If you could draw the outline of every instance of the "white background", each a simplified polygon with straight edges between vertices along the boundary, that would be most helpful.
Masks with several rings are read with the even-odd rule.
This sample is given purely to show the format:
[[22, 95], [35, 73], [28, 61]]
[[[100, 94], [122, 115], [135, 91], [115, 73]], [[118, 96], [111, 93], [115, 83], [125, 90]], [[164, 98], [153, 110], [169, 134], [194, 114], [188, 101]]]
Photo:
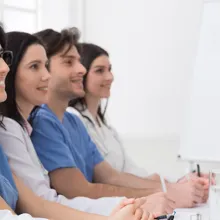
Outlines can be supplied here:
[[[115, 79], [108, 112], [112, 125], [119, 131], [128, 151], [140, 165], [146, 166], [149, 171], [157, 170], [163, 172], [173, 168], [175, 174], [180, 174], [184, 169], [184, 164], [175, 162], [179, 144], [179, 139], [182, 126], [185, 104], [189, 96], [189, 87], [193, 72], [193, 68], [195, 64], [203, 6], [203, 0], [77, 0], [32, 0], [37, 2], [35, 14], [37, 23], [30, 27], [28, 23], [19, 21], [23, 17], [9, 17], [5, 19], [3, 15], [4, 8], [1, 4], [1, 18], [4, 22], [7, 30], [19, 29], [32, 32], [46, 28], [54, 28], [58, 30], [70, 26], [78, 26], [82, 31], [84, 40], [98, 44], [109, 51], [112, 63]], [[26, 0], [25, 4], [31, 0]], [[21, 26], [17, 26], [18, 21]], [[25, 13], [20, 11], [21, 15]]]

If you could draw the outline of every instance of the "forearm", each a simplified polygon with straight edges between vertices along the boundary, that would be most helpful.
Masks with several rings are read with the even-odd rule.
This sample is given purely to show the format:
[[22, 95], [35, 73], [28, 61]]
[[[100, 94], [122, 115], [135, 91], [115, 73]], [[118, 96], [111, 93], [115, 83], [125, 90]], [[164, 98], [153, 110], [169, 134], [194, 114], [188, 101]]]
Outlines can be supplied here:
[[158, 192], [161, 192], [162, 190], [161, 186], [161, 182], [157, 180], [141, 178], [142, 177], [138, 177], [132, 174], [122, 172], [115, 175], [113, 175], [107, 180], [109, 184], [115, 185], [122, 186], [130, 188], [145, 189], [147, 189], [150, 195], [151, 194]]
[[78, 186], [75, 190], [73, 187], [68, 189], [62, 190], [62, 194], [69, 198], [72, 198], [78, 196], [86, 197], [94, 199], [97, 199], [103, 197], [118, 197], [137, 198], [147, 196], [155, 192], [153, 191], [155, 190], [147, 189], [139, 189], [126, 187], [113, 185], [105, 184], [93, 183], [95, 184], [91, 183], [86, 186], [87, 187], [83, 186], [82, 187]]
[[57, 220], [89, 220], [87, 219], [94, 220], [107, 220], [107, 217], [102, 216], [79, 211], [62, 205], [44, 200], [43, 204], [41, 208], [38, 212], [41, 212], [42, 216], [43, 216], [50, 219]]

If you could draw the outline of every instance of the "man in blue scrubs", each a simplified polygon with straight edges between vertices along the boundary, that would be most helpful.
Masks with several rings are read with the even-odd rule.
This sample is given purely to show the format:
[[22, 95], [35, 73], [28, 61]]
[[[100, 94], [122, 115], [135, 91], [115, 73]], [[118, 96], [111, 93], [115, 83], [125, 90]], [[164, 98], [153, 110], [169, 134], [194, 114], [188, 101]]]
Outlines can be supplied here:
[[[33, 130], [31, 137], [38, 155], [45, 168], [49, 171], [50, 178], [52, 186], [59, 193], [69, 198], [77, 196], [83, 196], [93, 198], [112, 196], [141, 197], [150, 195], [161, 191], [161, 182], [141, 178], [133, 175], [116, 171], [102, 158], [95, 145], [91, 140], [82, 122], [75, 116], [65, 111], [68, 105], [68, 102], [74, 98], [84, 96], [83, 83], [83, 77], [86, 71], [80, 62], [80, 57], [76, 48], [77, 40], [77, 33], [73, 29], [58, 33], [52, 30], [45, 30], [36, 34], [45, 44], [50, 61], [49, 70], [52, 75], [48, 90], [48, 104], [43, 106], [33, 114], [32, 122]], [[159, 209], [169, 213], [176, 207], [191, 207], [205, 200], [205, 190], [203, 178], [188, 183], [178, 184], [167, 183], [168, 195], [168, 199], [164, 193], [156, 194], [156, 199], [152, 203], [154, 208]], [[182, 193], [185, 199], [176, 195]], [[159, 206], [163, 203], [166, 205]]]

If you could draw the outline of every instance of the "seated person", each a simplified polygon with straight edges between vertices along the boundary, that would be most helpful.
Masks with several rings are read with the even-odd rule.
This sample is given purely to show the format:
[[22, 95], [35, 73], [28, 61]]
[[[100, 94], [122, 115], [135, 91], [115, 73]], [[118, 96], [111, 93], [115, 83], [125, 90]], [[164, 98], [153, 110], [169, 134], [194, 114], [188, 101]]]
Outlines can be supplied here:
[[103, 107], [102, 102], [101, 104], [102, 99], [108, 99], [110, 96], [110, 92], [114, 77], [111, 70], [112, 66], [109, 59], [109, 55], [107, 51], [97, 45], [85, 43], [80, 43], [78, 46], [78, 50], [81, 57], [81, 61], [86, 69], [86, 73], [84, 77], [83, 82], [85, 92], [85, 96], [73, 99], [69, 102], [69, 106], [67, 109], [68, 112], [78, 115], [85, 125], [90, 136], [96, 145], [98, 149], [104, 158], [112, 167], [121, 172], [131, 173], [131, 174], [142, 177], [147, 177], [148, 175], [146, 170], [137, 166], [127, 154], [116, 130], [111, 127], [108, 123], [105, 115], [107, 108], [107, 104]]
[[[108, 164], [103, 158], [89, 136], [81, 121], [75, 116], [65, 111], [70, 100], [84, 96], [85, 92], [83, 88], [83, 78], [86, 72], [80, 61], [80, 57], [76, 48], [77, 44], [77, 33], [74, 39], [75, 45], [71, 47], [66, 45], [61, 53], [56, 53], [52, 57], [50, 52], [55, 50], [54, 46], [59, 40], [59, 34], [52, 30], [45, 30], [35, 34], [44, 42], [50, 62], [49, 70], [51, 74], [51, 78], [48, 89], [48, 96], [47, 103], [32, 114], [32, 121], [33, 131], [31, 135], [32, 141], [39, 157], [43, 165], [49, 172], [52, 187], [59, 193], [69, 198], [77, 196], [85, 196], [91, 198], [98, 198], [106, 196], [114, 196], [139, 197], [147, 196], [162, 191], [160, 182], [148, 179], [144, 179], [127, 173], [117, 171]], [[168, 198], [166, 212], [172, 212], [173, 208], [180, 207], [191, 207], [206, 200], [205, 195], [208, 191], [206, 186], [208, 180], [201, 178], [196, 180], [180, 184], [167, 183], [168, 193]], [[184, 199], [178, 196], [179, 192], [184, 193]]]

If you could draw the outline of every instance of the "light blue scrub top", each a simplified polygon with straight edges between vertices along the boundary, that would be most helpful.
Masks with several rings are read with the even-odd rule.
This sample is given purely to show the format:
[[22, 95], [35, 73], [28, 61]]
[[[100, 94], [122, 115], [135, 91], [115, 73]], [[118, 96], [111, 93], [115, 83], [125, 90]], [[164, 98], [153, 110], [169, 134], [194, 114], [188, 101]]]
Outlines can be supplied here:
[[0, 148], [0, 195], [13, 210], [15, 210], [17, 201], [18, 199], [18, 194], [12, 175], [7, 159], [3, 151], [1, 145]]
[[72, 114], [65, 112], [62, 124], [53, 112], [49, 109], [47, 105], [43, 105], [37, 113], [34, 118], [32, 123], [33, 131], [31, 135], [31, 138], [37, 153], [44, 167], [50, 172], [57, 169], [62, 168], [76, 167], [83, 173], [86, 179], [91, 183], [93, 179], [94, 169], [95, 166], [103, 161], [103, 157], [102, 156], [88, 134], [86, 129], [80, 119]]

